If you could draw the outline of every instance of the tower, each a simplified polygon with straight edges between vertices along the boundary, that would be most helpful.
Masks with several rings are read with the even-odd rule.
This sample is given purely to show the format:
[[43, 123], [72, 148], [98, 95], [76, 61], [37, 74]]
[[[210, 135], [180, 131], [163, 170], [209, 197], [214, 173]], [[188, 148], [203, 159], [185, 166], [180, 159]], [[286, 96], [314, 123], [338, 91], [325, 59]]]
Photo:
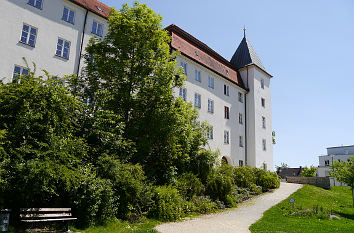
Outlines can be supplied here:
[[246, 115], [246, 161], [248, 165], [264, 168], [268, 170], [273, 170], [273, 156], [272, 133], [272, 124], [270, 82], [272, 77], [265, 69], [261, 61], [244, 33], [244, 37], [239, 45], [230, 62], [238, 71], [243, 81], [245, 86], [248, 90], [246, 97], [245, 109]]

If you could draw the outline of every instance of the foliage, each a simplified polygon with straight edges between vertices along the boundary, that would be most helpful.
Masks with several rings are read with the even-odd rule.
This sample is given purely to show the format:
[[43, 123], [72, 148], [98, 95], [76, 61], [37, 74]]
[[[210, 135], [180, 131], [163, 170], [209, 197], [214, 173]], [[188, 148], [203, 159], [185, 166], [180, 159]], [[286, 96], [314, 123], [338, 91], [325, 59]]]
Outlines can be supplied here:
[[282, 168], [289, 168], [289, 165], [285, 163], [281, 162], [281, 165], [280, 166], [276, 165], [275, 167], [277, 171], [278, 170]]
[[[327, 190], [310, 185], [304, 185], [303, 187], [283, 201], [265, 212], [262, 218], [250, 227], [251, 232], [292, 232], [296, 233], [309, 232], [323, 232], [327, 233], [336, 232], [351, 232], [354, 227], [354, 210], [351, 206], [351, 191], [349, 187], [331, 187], [331, 190]], [[332, 219], [328, 219], [328, 213], [331, 213], [341, 218], [338, 220]], [[291, 199], [295, 199], [295, 210], [289, 201]], [[297, 214], [291, 215], [297, 210], [299, 210]]]
[[261, 186], [263, 192], [269, 191], [270, 189], [274, 189], [279, 187], [280, 185], [280, 180], [279, 176], [275, 173], [274, 172], [266, 171], [262, 169], [256, 169], [256, 177], [257, 175], [256, 185]]
[[192, 173], [183, 173], [177, 180], [176, 184], [176, 188], [182, 196], [183, 197], [187, 200], [191, 200], [192, 198], [196, 196], [200, 196], [201, 194], [204, 190], [205, 189], [202, 183], [198, 177]]
[[150, 215], [162, 221], [174, 221], [179, 219], [183, 217], [184, 215], [183, 206], [184, 208], [184, 201], [178, 192], [178, 190], [170, 186], [160, 186], [155, 188], [153, 200], [154, 199], [155, 202], [153, 207], [151, 210]]
[[140, 165], [124, 164], [117, 160], [109, 156], [101, 156], [98, 162], [97, 172], [100, 177], [107, 179], [111, 182], [115, 198], [115, 202], [113, 206], [116, 209], [115, 216], [124, 219], [128, 219], [132, 221], [135, 221], [139, 219], [148, 212], [152, 204], [152, 193], [150, 185], [146, 183], [146, 178]]
[[353, 207], [354, 209], [354, 157], [351, 157], [349, 161], [347, 162], [343, 161], [339, 162], [340, 161], [335, 161], [332, 166], [333, 166], [333, 170], [331, 172], [330, 170], [330, 175], [336, 178], [338, 181], [346, 184], [352, 188]]
[[215, 170], [208, 178], [206, 185], [206, 194], [210, 196], [213, 200], [218, 200], [223, 202], [226, 206], [230, 207], [234, 206], [234, 202], [233, 202], [231, 197], [230, 197], [232, 185], [232, 180], [229, 171], [231, 166], [227, 165], [223, 165]]
[[301, 173], [301, 176], [304, 177], [316, 177], [316, 167], [312, 166], [309, 168], [306, 166]]
[[[167, 31], [165, 31], [161, 23], [162, 17], [154, 12], [145, 5], [135, 2], [131, 8], [126, 3], [119, 12], [112, 10], [109, 20], [109, 26], [107, 35], [102, 41], [93, 39], [87, 47], [86, 66], [83, 75], [71, 81], [75, 95], [89, 101], [92, 108], [101, 112], [109, 113], [109, 117], [104, 117], [104, 121], [98, 124], [97, 128], [107, 132], [101, 136], [100, 131], [94, 132], [93, 139], [88, 141], [96, 142], [98, 138], [104, 145], [98, 147], [97, 155], [104, 153], [115, 156], [124, 162], [139, 163], [143, 168], [149, 180], [158, 184], [164, 184], [172, 182], [179, 173], [191, 171], [191, 165], [199, 161], [198, 156], [205, 155], [198, 152], [207, 142], [201, 125], [197, 124], [198, 113], [188, 104], [173, 95], [173, 88], [182, 86], [185, 78], [175, 59], [178, 53], [170, 53], [169, 44], [171, 39]], [[107, 121], [109, 125], [118, 125], [117, 131], [104, 130]], [[121, 133], [123, 140], [116, 138], [123, 143], [114, 145], [116, 132]], [[200, 165], [200, 169], [207, 169], [209, 165], [207, 161]], [[108, 133], [110, 139], [108, 144], [103, 140]], [[90, 125], [90, 119], [86, 125]], [[129, 148], [126, 154], [125, 148]], [[95, 119], [97, 114], [93, 114]]]
[[199, 196], [194, 198], [193, 198], [192, 202], [193, 206], [193, 212], [204, 214], [215, 212], [216, 210], [220, 208], [216, 203], [212, 201], [209, 197], [205, 196]]
[[251, 167], [247, 166], [243, 167], [237, 167], [233, 169], [232, 177], [233, 179], [233, 184], [237, 185], [238, 187], [245, 188], [250, 188], [255, 184], [257, 179], [255, 171], [255, 169]]

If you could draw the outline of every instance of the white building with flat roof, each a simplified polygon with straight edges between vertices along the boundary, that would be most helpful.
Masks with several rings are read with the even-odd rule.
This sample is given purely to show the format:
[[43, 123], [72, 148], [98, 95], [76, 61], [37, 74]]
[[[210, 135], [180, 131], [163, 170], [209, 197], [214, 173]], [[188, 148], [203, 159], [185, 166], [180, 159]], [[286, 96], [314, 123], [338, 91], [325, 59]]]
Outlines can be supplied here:
[[[350, 145], [352, 146], [347, 146], [331, 147], [327, 148], [327, 155], [320, 155], [319, 158], [319, 164], [317, 172], [318, 177], [330, 177], [330, 172], [332, 168], [332, 163], [336, 161], [340, 161], [349, 162], [350, 158], [354, 156], [354, 145]], [[346, 184], [344, 184], [337, 181], [331, 177], [331, 186], [342, 186]]]

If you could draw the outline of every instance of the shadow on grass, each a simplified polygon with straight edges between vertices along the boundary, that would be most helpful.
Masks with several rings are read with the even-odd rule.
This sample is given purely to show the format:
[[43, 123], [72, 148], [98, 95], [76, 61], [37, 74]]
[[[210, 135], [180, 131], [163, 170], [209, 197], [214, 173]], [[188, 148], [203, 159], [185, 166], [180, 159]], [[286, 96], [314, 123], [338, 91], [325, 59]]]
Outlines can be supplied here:
[[354, 220], [354, 214], [350, 214], [341, 212], [337, 212], [337, 214], [341, 217], [349, 219]]

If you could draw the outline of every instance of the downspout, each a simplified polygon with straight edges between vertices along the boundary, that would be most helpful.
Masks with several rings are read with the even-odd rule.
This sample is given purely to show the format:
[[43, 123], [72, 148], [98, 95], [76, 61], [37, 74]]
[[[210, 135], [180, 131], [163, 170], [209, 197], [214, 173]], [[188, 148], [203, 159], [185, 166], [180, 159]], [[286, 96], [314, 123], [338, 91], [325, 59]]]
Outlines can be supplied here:
[[86, 9], [85, 17], [84, 22], [82, 33], [81, 40], [80, 50], [78, 63], [77, 70], [77, 76], [79, 75], [80, 65], [80, 63], [82, 55], [83, 46], [85, 31], [86, 27], [86, 23], [88, 14], [88, 10]]
[[[244, 100], [245, 99], [244, 103], [245, 101], [245, 164], [246, 166], [248, 161], [247, 150], [247, 96], [246, 96], [247, 94], [246, 92], [245, 96]], [[249, 90], [248, 83], [248, 66], [247, 69], [247, 87]]]

